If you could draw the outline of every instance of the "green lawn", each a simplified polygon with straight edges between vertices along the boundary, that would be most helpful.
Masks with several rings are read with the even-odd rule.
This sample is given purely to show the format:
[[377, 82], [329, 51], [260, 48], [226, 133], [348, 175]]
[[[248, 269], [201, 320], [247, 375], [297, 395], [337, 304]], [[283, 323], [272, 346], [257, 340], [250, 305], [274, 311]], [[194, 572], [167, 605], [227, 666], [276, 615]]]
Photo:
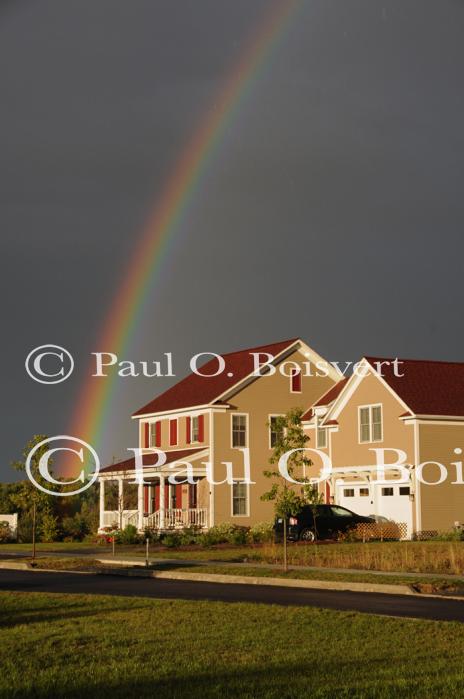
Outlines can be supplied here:
[[0, 696], [27, 699], [31, 697], [151, 697], [234, 697], [288, 699], [295, 697], [456, 697], [464, 694], [464, 626], [458, 623], [415, 621], [306, 608], [212, 602], [167, 601], [96, 596], [31, 593], [0, 593]]

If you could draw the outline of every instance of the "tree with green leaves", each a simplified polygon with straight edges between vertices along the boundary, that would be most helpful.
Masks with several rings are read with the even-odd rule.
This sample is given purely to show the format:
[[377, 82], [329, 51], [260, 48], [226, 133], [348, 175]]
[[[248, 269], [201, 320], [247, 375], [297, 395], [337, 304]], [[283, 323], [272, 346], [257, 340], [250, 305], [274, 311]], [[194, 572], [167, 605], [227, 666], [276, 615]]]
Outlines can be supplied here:
[[289, 517], [297, 515], [301, 510], [310, 491], [305, 492], [305, 488], [310, 485], [309, 480], [304, 477], [305, 468], [312, 464], [311, 460], [306, 456], [305, 451], [309, 438], [303, 431], [302, 422], [303, 408], [293, 408], [283, 416], [274, 417], [271, 425], [273, 438], [273, 451], [269, 461], [272, 465], [278, 464], [282, 456], [290, 452], [287, 461], [287, 470], [289, 477], [303, 484], [299, 492], [279, 470], [269, 469], [264, 471], [264, 475], [273, 481], [271, 488], [260, 497], [264, 501], [273, 501], [275, 517], [283, 519], [284, 570], [288, 569], [287, 554], [287, 524]]
[[[19, 509], [22, 521], [27, 520], [31, 523], [32, 531], [33, 559], [35, 556], [35, 547], [39, 525], [45, 524], [45, 537], [53, 536], [53, 524], [52, 520], [54, 507], [54, 496], [43, 492], [32, 483], [28, 477], [18, 484], [16, 491], [9, 496], [14, 505]], [[24, 460], [18, 460], [12, 463], [12, 467], [18, 471], [25, 471], [27, 457], [35, 446], [47, 438], [43, 435], [35, 435], [27, 444], [22, 453]], [[37, 481], [45, 486], [47, 482], [39, 473], [39, 462], [41, 457], [48, 449], [48, 445], [45, 444], [36, 451], [31, 460], [31, 472]]]

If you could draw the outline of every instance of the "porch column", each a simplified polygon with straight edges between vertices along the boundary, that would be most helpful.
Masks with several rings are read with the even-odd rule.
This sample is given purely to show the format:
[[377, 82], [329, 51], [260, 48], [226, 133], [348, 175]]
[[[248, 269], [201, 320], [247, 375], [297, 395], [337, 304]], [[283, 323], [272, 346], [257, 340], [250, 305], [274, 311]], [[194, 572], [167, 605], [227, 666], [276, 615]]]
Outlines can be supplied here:
[[118, 480], [118, 506], [119, 526], [121, 530], [124, 526], [124, 491], [123, 480], [120, 476], [117, 480]]
[[105, 507], [105, 481], [100, 478], [99, 483], [100, 490], [99, 493], [100, 496], [99, 501], [99, 529], [103, 529], [105, 525], [104, 517]]
[[165, 525], [165, 476], [160, 475], [160, 494], [159, 498], [160, 520], [160, 529], [164, 529]]
[[144, 503], [144, 487], [143, 483], [139, 483], [138, 486], [138, 529], [141, 530], [143, 529]]

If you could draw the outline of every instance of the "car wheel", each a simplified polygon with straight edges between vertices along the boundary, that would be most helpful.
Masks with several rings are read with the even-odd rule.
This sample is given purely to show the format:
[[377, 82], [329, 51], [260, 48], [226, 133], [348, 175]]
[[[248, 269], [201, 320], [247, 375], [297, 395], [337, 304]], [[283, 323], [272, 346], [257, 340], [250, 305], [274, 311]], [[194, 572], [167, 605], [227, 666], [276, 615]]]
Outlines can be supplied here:
[[312, 529], [305, 529], [301, 532], [300, 536], [300, 540], [308, 542], [314, 542], [316, 538], [315, 533]]

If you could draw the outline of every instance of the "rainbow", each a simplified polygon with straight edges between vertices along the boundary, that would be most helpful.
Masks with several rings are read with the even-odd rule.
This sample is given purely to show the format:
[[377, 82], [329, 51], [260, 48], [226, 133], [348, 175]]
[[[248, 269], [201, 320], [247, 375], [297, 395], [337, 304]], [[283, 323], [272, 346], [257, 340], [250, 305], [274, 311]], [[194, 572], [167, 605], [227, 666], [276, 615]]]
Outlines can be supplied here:
[[[251, 35], [238, 61], [222, 86], [204, 120], [194, 133], [173, 169], [136, 246], [123, 283], [119, 289], [97, 344], [96, 351], [110, 351], [122, 357], [131, 342], [154, 284], [160, 272], [168, 246], [178, 230], [188, 207], [201, 184], [205, 173], [223, 139], [224, 133], [235, 117], [270, 55], [283, 36], [302, 0], [275, 0]], [[68, 434], [81, 438], [89, 442], [97, 451], [101, 444], [109, 408], [115, 389], [115, 378], [93, 378], [90, 373], [84, 384], [78, 397]]]

